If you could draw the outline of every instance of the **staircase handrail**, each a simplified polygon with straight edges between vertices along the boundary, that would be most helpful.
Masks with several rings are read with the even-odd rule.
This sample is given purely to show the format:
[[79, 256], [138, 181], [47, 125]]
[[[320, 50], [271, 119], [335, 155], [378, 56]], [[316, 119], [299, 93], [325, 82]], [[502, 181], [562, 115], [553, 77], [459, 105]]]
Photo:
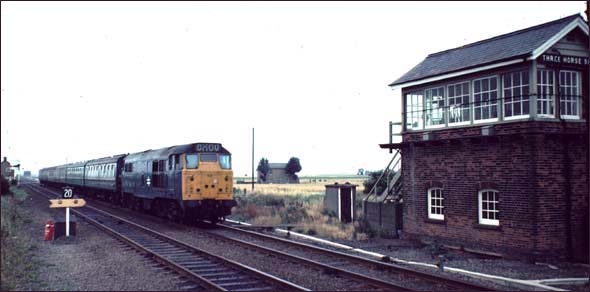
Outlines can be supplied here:
[[368, 195], [362, 200], [364, 201], [368, 200], [369, 197], [374, 194], [374, 190], [375, 191], [378, 184], [387, 171], [390, 167], [393, 162], [400, 153], [399, 149], [398, 151], [397, 149], [395, 154], [390, 161], [387, 166], [379, 177], [376, 181], [372, 188], [369, 192]]

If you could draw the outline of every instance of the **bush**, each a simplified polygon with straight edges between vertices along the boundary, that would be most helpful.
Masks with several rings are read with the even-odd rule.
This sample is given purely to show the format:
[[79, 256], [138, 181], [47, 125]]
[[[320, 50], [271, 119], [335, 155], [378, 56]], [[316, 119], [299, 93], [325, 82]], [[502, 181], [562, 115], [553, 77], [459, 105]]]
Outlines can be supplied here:
[[2, 196], [11, 194], [10, 189], [10, 185], [6, 178], [2, 176], [0, 176], [1, 192], [1, 194]]
[[[368, 194], [371, 190], [377, 181], [378, 178], [383, 174], [384, 170], [381, 170], [377, 171], [371, 172], [369, 177], [364, 183], [363, 181], [364, 188], [363, 193]], [[377, 185], [375, 193], [379, 195], [383, 193], [383, 191], [385, 191], [387, 187], [387, 180], [385, 176], [381, 178], [381, 179]], [[392, 180], [395, 173], [392, 171], [393, 172], [389, 172], [389, 179]]]
[[14, 190], [15, 195], [10, 197], [5, 196], [1, 198], [0, 238], [2, 248], [0, 249], [1, 277], [0, 291], [15, 290], [29, 290], [29, 286], [31, 282], [36, 281], [37, 274], [38, 262], [32, 258], [32, 250], [35, 248], [22, 236], [19, 233], [26, 225], [31, 223], [31, 220], [25, 212], [17, 205], [21, 203], [26, 196], [22, 191]]
[[286, 208], [282, 208], [279, 210], [279, 214], [282, 220], [282, 224], [295, 224], [303, 221], [309, 217], [306, 210], [303, 206], [303, 203], [297, 202], [289, 202], [289, 204]]
[[371, 228], [368, 220], [365, 216], [361, 216], [355, 223], [355, 232], [358, 233], [362, 233], [367, 234], [368, 238], [373, 238], [377, 236], [377, 231]]
[[291, 195], [287, 196], [254, 194], [242, 195], [241, 194], [234, 196], [239, 205], [233, 209], [230, 218], [238, 220], [243, 220], [256, 225], [296, 225], [293, 231], [305, 234], [315, 235], [331, 239], [352, 239], [356, 236], [363, 238], [368, 237], [363, 233], [358, 233], [357, 228], [358, 224], [344, 224], [340, 222], [335, 214], [326, 210], [324, 206], [324, 194], [310, 195]]

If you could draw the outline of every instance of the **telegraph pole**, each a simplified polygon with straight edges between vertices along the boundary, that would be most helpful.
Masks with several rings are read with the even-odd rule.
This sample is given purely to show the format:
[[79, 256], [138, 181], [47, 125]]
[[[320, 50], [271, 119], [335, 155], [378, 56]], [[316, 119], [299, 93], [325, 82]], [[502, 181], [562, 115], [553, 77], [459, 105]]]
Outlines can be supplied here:
[[252, 128], [252, 177], [251, 175], [252, 183], [251, 181], [252, 187], [252, 191], [254, 191], [254, 158], [254, 128]]

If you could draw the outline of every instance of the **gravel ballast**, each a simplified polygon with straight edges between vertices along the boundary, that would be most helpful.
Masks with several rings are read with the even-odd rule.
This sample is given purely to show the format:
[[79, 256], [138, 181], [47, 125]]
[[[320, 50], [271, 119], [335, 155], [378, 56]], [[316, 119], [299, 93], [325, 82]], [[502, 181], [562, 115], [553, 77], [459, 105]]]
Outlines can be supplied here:
[[[140, 222], [151, 224], [155, 228], [161, 228], [162, 232], [189, 243], [206, 248], [213, 252], [217, 251], [240, 262], [254, 267], [294, 282], [305, 287], [318, 290], [322, 289], [339, 290], [340, 288], [336, 282], [333, 287], [323, 283], [318, 288], [318, 280], [322, 280], [316, 275], [300, 271], [285, 271], [280, 261], [270, 261], [258, 257], [254, 254], [248, 255], [241, 253], [236, 253], [230, 248], [226, 249], [199, 236], [198, 229], [171, 223], [152, 216], [134, 213], [126, 209], [119, 209], [115, 211], [120, 215], [129, 216]], [[533, 263], [499, 258], [495, 259], [483, 258], [473, 254], [451, 250], [446, 255], [453, 259], [445, 264], [448, 266], [491, 275], [502, 276], [517, 279], [539, 279], [581, 277], [588, 277], [588, 269], [584, 266], [580, 266], [569, 264], [556, 264], [557, 269], [544, 265], [537, 265]], [[388, 239], [377, 238], [360, 241], [338, 240], [333, 241], [350, 246], [386, 255], [403, 260], [433, 264], [437, 264], [437, 258], [431, 256], [430, 247], [416, 242], [402, 239]], [[469, 276], [463, 274], [446, 272], [442, 273], [432, 268], [413, 265], [406, 265], [406, 267], [431, 273], [441, 273], [445, 276], [462, 280], [469, 280], [501, 290], [516, 290], [521, 289], [530, 290], [531, 287], [489, 280], [484, 278]], [[326, 248], [332, 248], [313, 241], [300, 240], [309, 243], [319, 245]], [[360, 254], [352, 252], [356, 255]]]
[[150, 290], [169, 291], [179, 290], [183, 280], [177, 278], [176, 274], [166, 272], [154, 267], [154, 262], [144, 257], [130, 248], [81, 219], [77, 220], [77, 235], [69, 238], [61, 237], [52, 241], [44, 241], [44, 228], [47, 220], [65, 213], [64, 209], [50, 209], [48, 200], [29, 191], [29, 195], [20, 206], [24, 213], [28, 214], [31, 220], [19, 231], [19, 235], [27, 239], [35, 248], [33, 260], [39, 263], [37, 281], [30, 284], [29, 290], [39, 290], [126, 291]]

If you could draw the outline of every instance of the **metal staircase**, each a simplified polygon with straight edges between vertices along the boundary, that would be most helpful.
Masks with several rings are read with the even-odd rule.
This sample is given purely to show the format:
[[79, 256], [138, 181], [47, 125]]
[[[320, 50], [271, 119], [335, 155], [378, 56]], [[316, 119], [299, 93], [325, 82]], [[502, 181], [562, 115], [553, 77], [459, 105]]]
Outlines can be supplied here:
[[[378, 231], [381, 236], [388, 237], [398, 237], [398, 231], [402, 229], [403, 208], [402, 205], [402, 182], [403, 182], [401, 170], [401, 150], [390, 148], [390, 153], [394, 153], [392, 158], [387, 165], [366, 196], [362, 200], [363, 213], [371, 228]], [[390, 136], [389, 141], [391, 146], [393, 142], [393, 136], [398, 134], [394, 134], [392, 130], [393, 126], [402, 123], [394, 123], [390, 122], [389, 127]], [[378, 186], [384, 179], [386, 183], [386, 188]]]
[[[396, 149], [394, 155], [390, 161], [365, 198], [363, 198], [363, 202], [367, 201], [378, 202], [382, 202], [387, 199], [391, 199], [395, 197], [399, 197], [402, 186], [401, 171], [401, 151]], [[377, 195], [378, 189], [378, 185], [382, 180], [386, 180], [386, 188]]]

